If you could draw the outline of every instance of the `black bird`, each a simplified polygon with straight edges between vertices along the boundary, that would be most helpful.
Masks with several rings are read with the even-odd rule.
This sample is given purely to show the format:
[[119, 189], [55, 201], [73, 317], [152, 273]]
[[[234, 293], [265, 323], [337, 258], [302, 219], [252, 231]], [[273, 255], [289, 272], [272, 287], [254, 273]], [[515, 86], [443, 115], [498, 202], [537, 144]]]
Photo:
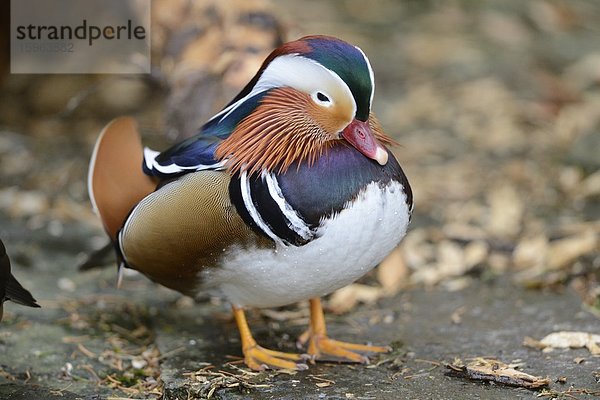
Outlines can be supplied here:
[[0, 321], [2, 320], [3, 312], [3, 303], [8, 300], [9, 300], [22, 305], [39, 308], [40, 307], [29, 291], [22, 286], [11, 273], [10, 261], [6, 252], [6, 248], [0, 239]]

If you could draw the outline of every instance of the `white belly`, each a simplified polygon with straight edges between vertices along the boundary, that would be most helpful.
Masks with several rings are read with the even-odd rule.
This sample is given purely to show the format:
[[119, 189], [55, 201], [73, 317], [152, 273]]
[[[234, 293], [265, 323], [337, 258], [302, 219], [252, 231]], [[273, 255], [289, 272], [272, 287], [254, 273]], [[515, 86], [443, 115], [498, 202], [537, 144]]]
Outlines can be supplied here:
[[284, 305], [310, 298], [323, 296], [356, 280], [376, 266], [404, 238], [409, 220], [409, 212], [401, 183], [392, 182], [384, 190], [376, 183], [369, 184], [352, 207], [344, 210], [330, 219], [323, 221], [318, 232], [318, 238], [303, 246], [279, 246], [275, 249], [234, 249], [224, 259], [228, 260], [219, 270], [210, 272], [202, 278], [208, 285], [218, 287], [232, 303], [239, 306], [272, 307]]

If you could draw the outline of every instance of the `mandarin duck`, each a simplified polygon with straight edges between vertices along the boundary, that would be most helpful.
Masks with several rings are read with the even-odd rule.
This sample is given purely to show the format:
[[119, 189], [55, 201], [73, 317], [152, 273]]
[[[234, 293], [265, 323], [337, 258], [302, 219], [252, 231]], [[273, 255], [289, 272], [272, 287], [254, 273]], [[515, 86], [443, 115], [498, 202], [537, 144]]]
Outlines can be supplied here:
[[29, 291], [24, 288], [11, 273], [11, 267], [10, 260], [6, 252], [6, 249], [1, 239], [0, 242], [0, 321], [2, 320], [3, 314], [3, 303], [9, 300], [18, 304], [31, 307], [40, 307]]
[[[365, 354], [388, 351], [387, 347], [341, 342], [328, 338], [320, 297], [357, 280], [384, 259], [404, 237], [412, 210], [412, 196], [410, 184], [393, 154], [386, 147], [394, 142], [385, 134], [371, 110], [374, 91], [374, 73], [363, 50], [333, 37], [311, 36], [284, 44], [272, 52], [246, 87], [224, 108], [201, 127], [198, 134], [160, 153], [143, 147], [134, 120], [125, 116], [113, 121], [101, 132], [92, 156], [88, 183], [91, 201], [116, 249], [120, 267], [136, 269], [157, 283], [195, 298], [208, 289], [218, 289], [230, 302], [239, 331], [245, 363], [252, 369], [277, 368], [304, 369], [305, 361], [328, 357], [354, 362], [369, 362]], [[307, 299], [310, 304], [310, 324], [300, 341], [309, 347], [302, 355], [266, 349], [255, 343], [245, 317], [244, 308], [281, 306]]]

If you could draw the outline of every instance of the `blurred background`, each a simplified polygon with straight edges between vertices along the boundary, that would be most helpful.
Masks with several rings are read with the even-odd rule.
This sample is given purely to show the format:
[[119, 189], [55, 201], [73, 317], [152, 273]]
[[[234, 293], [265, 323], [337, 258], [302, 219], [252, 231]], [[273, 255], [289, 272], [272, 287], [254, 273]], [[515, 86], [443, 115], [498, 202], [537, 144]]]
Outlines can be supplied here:
[[[376, 78], [374, 109], [387, 133], [402, 144], [393, 150], [412, 184], [416, 206], [411, 229], [400, 247], [371, 275], [331, 296], [328, 308], [338, 313], [350, 312], [360, 302], [372, 303], [383, 298], [391, 298], [410, 288], [451, 292], [468, 291], [471, 286], [507, 279], [517, 290], [539, 290], [554, 294], [574, 289], [583, 308], [600, 317], [600, 3], [584, 0], [520, 0], [451, 1], [417, 0], [264, 1], [154, 0], [152, 27], [152, 75], [10, 75], [5, 60], [0, 79], [0, 234], [13, 261], [13, 272], [46, 309], [54, 309], [66, 326], [87, 322], [71, 301], [88, 298], [90, 314], [97, 305], [97, 292], [108, 293], [114, 285], [114, 270], [78, 275], [77, 267], [87, 255], [106, 241], [100, 225], [91, 210], [86, 189], [87, 164], [96, 138], [105, 123], [125, 113], [137, 117], [146, 143], [159, 150], [192, 133], [223, 105], [249, 80], [270, 50], [283, 42], [308, 34], [330, 34], [360, 46], [370, 59]], [[13, 307], [6, 307], [0, 342], [7, 342], [6, 328], [16, 331], [38, 312]], [[131, 291], [124, 296], [133, 298], [154, 286], [132, 276]], [[161, 289], [159, 293], [183, 307], [177, 297]]]

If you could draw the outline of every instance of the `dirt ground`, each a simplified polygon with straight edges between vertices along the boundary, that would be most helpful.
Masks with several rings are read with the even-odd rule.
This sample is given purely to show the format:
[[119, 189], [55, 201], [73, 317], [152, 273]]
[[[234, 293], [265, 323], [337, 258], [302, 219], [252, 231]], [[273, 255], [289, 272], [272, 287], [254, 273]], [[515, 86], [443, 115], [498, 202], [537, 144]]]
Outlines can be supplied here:
[[[67, 75], [3, 75], [0, 86], [0, 234], [12, 259], [14, 275], [37, 297], [43, 309], [28, 309], [7, 303], [0, 329], [0, 399], [152, 398], [183, 399], [194, 398], [435, 399], [600, 398], [600, 339], [590, 336], [600, 332], [600, 5], [592, 1], [432, 1], [278, 1], [271, 14], [281, 20], [288, 38], [315, 33], [336, 35], [360, 46], [369, 57], [377, 76], [374, 109], [388, 133], [402, 144], [394, 150], [413, 187], [416, 206], [409, 235], [384, 263], [358, 283], [333, 294], [327, 301], [331, 335], [343, 339], [364, 338], [394, 347], [391, 354], [374, 358], [370, 366], [321, 363], [304, 373], [252, 373], [239, 365], [239, 339], [226, 305], [215, 298], [199, 305], [132, 274], [117, 291], [114, 267], [80, 274], [76, 269], [89, 253], [106, 242], [100, 225], [92, 212], [86, 192], [87, 165], [96, 136], [104, 124], [117, 115], [129, 114], [137, 117], [147, 142], [161, 149], [173, 139], [166, 134], [172, 103], [165, 85], [144, 77]], [[308, 320], [305, 303], [289, 308], [250, 313], [251, 325], [262, 345], [290, 350]], [[538, 378], [539, 387], [529, 388], [531, 381], [511, 381], [517, 374], [501, 370], [490, 384], [472, 370], [481, 359], [499, 361]], [[207, 96], [206, 116], [222, 99]], [[580, 344], [571, 332], [589, 334]], [[556, 332], [563, 341], [542, 338]]]

